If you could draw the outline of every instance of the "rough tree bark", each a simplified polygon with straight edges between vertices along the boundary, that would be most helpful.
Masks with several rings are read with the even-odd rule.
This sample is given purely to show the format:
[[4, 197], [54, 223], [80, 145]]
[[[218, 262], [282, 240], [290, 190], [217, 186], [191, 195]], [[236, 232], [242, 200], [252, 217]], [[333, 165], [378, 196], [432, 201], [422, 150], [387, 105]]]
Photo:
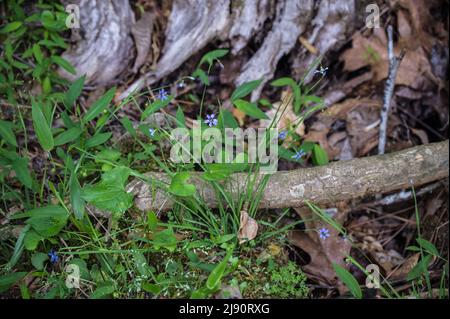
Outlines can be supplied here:
[[[265, 190], [260, 204], [260, 208], [274, 208], [297, 207], [303, 206], [306, 199], [318, 204], [330, 204], [341, 201], [388, 192], [410, 187], [423, 185], [449, 176], [449, 140], [442, 142], [419, 146], [393, 153], [344, 161], [333, 162], [325, 166], [277, 172], [271, 176]], [[127, 191], [135, 194], [135, 204], [141, 211], [166, 211], [172, 208], [173, 202], [162, 189], [154, 189], [148, 184], [140, 180], [134, 180], [127, 187]], [[210, 184], [202, 180], [199, 173], [192, 173], [191, 182], [195, 184], [200, 195], [210, 207], [217, 207], [217, 202], [215, 193]], [[224, 185], [227, 190], [236, 197], [246, 189], [247, 173], [238, 173], [232, 175], [228, 182]], [[165, 173], [149, 172], [147, 176], [167, 184], [170, 179]]]
[[[262, 44], [243, 66], [241, 71], [234, 81], [236, 85], [255, 79], [263, 79], [261, 87], [252, 93], [253, 101], [259, 97], [262, 86], [271, 79], [281, 58], [300, 45], [298, 40], [300, 35], [306, 37], [318, 50], [316, 54], [302, 50], [298, 58], [308, 63], [320, 54], [323, 54], [337, 43], [351, 27], [355, 10], [354, 0], [256, 0], [252, 1], [230, 0], [173, 0], [169, 22], [165, 31], [165, 40], [162, 57], [158, 62], [156, 69], [148, 72], [136, 80], [122, 92], [118, 99], [123, 99], [133, 92], [155, 83], [181, 66], [189, 57], [203, 48], [214, 39], [221, 39], [226, 47], [230, 47], [232, 54], [236, 55], [256, 36], [262, 39]], [[134, 15], [127, 0], [76, 0], [80, 5], [82, 38], [76, 45], [68, 50], [64, 55], [77, 69], [77, 76], [87, 74], [87, 83], [104, 85], [112, 82], [130, 63], [133, 44], [131, 34], [133, 29]], [[293, 74], [301, 73], [298, 68], [306, 68], [305, 63], [300, 63], [295, 59]], [[59, 72], [72, 81], [75, 77], [62, 70]]]

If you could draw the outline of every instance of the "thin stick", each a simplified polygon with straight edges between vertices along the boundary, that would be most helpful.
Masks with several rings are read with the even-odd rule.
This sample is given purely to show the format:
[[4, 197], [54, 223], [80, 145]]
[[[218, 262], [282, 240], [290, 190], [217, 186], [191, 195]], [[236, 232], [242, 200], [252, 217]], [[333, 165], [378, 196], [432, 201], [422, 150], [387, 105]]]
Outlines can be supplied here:
[[387, 124], [390, 105], [395, 85], [395, 81], [398, 69], [401, 61], [404, 55], [404, 51], [403, 50], [399, 57], [394, 56], [393, 32], [393, 29], [391, 25], [389, 25], [387, 30], [388, 32], [388, 52], [389, 66], [388, 77], [385, 84], [384, 94], [383, 101], [383, 105], [381, 113], [381, 118], [379, 138], [378, 149], [378, 154], [384, 154], [385, 152], [386, 138]]

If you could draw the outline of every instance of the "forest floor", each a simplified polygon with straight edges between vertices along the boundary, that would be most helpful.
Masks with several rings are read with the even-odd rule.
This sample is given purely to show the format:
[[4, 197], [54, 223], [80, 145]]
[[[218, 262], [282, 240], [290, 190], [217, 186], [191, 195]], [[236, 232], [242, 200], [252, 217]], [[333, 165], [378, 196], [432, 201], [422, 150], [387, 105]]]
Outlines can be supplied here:
[[[171, 2], [139, 0], [131, 8], [138, 18], [150, 10], [154, 17], [150, 48], [138, 72], [133, 72], [133, 61], [112, 82], [102, 85], [90, 84], [85, 76], [69, 83], [60, 72], [77, 73], [73, 66], [60, 55], [77, 41], [64, 25], [67, 16], [62, 5], [49, 0], [35, 6], [12, 1], [0, 4], [0, 298], [388, 298], [448, 298], [448, 177], [439, 179], [379, 194], [322, 204], [307, 199], [301, 207], [262, 208], [264, 190], [271, 179], [254, 180], [260, 165], [174, 164], [170, 159], [170, 130], [174, 128], [266, 128], [276, 126], [280, 132], [278, 171], [317, 168], [335, 162], [378, 156], [380, 117], [389, 67], [387, 25], [394, 26], [395, 55], [404, 54], [397, 72], [388, 120], [386, 154], [432, 143], [448, 141], [449, 115], [448, 92], [448, 1], [378, 1], [382, 9], [379, 28], [365, 28], [365, 10], [359, 9], [347, 38], [321, 56], [314, 44], [300, 36], [295, 48], [279, 60], [272, 78], [264, 84], [256, 101], [250, 96], [261, 83], [256, 79], [235, 85], [241, 69], [262, 45], [262, 37], [255, 36], [237, 55], [231, 54], [228, 41], [214, 40], [187, 58], [180, 67], [138, 93], [121, 100], [120, 96], [145, 73], [155, 70], [164, 51], [165, 34], [170, 18]], [[193, 180], [193, 171], [203, 172], [202, 181], [209, 184], [219, 202], [213, 208]], [[138, 180], [147, 185], [145, 197], [165, 201], [157, 208], [148, 206], [130, 186]], [[233, 191], [225, 186], [237, 171], [248, 175], [247, 187]], [[306, 70], [296, 66], [299, 51], [317, 56]], [[146, 172], [166, 172], [168, 180], [158, 181], [148, 176]]]

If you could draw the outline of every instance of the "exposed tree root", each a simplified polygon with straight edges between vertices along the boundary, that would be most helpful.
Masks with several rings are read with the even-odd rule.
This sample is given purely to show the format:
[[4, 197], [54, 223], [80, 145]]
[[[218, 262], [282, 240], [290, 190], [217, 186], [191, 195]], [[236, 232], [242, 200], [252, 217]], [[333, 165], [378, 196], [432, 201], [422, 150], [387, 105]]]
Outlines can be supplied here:
[[[442, 142], [419, 146], [393, 153], [330, 163], [329, 165], [288, 171], [278, 171], [271, 176], [265, 190], [260, 204], [260, 208], [274, 208], [297, 207], [304, 205], [305, 198], [317, 204], [331, 204], [336, 202], [384, 193], [429, 183], [449, 176], [449, 140]], [[171, 197], [166, 195], [163, 190], [155, 189], [143, 181], [136, 180], [127, 185], [127, 190], [135, 195], [135, 204], [141, 211], [165, 211], [171, 209], [173, 204]], [[202, 180], [199, 173], [192, 173], [191, 181], [195, 184], [200, 195], [210, 207], [217, 207], [217, 202], [215, 193], [210, 184]], [[233, 175], [224, 186], [232, 195], [236, 197], [245, 192], [248, 174], [238, 173]], [[168, 176], [163, 173], [149, 172], [148, 176], [165, 183], [169, 182]], [[261, 175], [257, 178], [261, 180]]]

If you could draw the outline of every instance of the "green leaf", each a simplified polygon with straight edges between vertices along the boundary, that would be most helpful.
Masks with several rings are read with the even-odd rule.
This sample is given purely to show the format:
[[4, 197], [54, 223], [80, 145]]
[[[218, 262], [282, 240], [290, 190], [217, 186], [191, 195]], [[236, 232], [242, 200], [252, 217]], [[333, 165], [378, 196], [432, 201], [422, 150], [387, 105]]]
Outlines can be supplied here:
[[248, 115], [255, 118], [260, 119], [268, 119], [267, 115], [262, 111], [259, 109], [255, 103], [251, 103], [244, 100], [238, 99], [233, 102], [236, 107], [243, 112]]
[[195, 185], [191, 184], [188, 184], [187, 181], [190, 177], [190, 176], [189, 172], [182, 172], [175, 174], [175, 175], [172, 179], [171, 183], [169, 187], [169, 192], [175, 195], [183, 197], [186, 197], [194, 195], [196, 190]]
[[158, 218], [157, 218], [156, 214], [152, 211], [147, 214], [147, 222], [149, 230], [153, 232], [154, 231], [157, 229]]
[[44, 150], [49, 151], [53, 149], [54, 145], [54, 141], [50, 126], [45, 117], [40, 106], [32, 98], [32, 117], [34, 130], [40, 144]]
[[9, 144], [15, 147], [17, 147], [17, 143], [15, 135], [12, 129], [13, 125], [11, 122], [7, 121], [0, 120], [0, 136]]
[[349, 289], [352, 294], [355, 298], [360, 299], [362, 298], [362, 292], [360, 287], [357, 281], [353, 275], [344, 268], [339, 265], [335, 263], [333, 263], [333, 267], [336, 273], [339, 278]]
[[20, 280], [22, 279], [26, 276], [27, 272], [14, 272], [16, 273], [12, 273], [0, 276], [0, 293], [4, 293], [6, 291], [16, 283]]
[[218, 49], [209, 52], [204, 55], [200, 61], [199, 66], [200, 66], [205, 62], [209, 64], [209, 67], [211, 67], [214, 61], [215, 60], [224, 56], [230, 51], [226, 49]]
[[172, 228], [169, 228], [158, 232], [154, 234], [152, 242], [157, 250], [160, 246], [172, 252], [176, 249], [177, 241], [177, 240], [174, 233]]
[[86, 145], [85, 143], [86, 148], [89, 148], [104, 144], [107, 141], [111, 138], [112, 134], [113, 133], [110, 132], [106, 133], [98, 133], [93, 136], [93, 137], [86, 141]]
[[28, 168], [28, 159], [23, 157], [17, 157], [17, 159], [13, 161], [12, 166], [12, 167], [15, 172], [17, 177], [21, 183], [30, 189], [32, 189], [32, 185], [33, 181]]
[[12, 32], [18, 29], [22, 26], [22, 22], [18, 21], [14, 21], [9, 23], [5, 26], [0, 29], [0, 33], [3, 34]]
[[89, 111], [85, 114], [83, 118], [84, 122], [88, 122], [92, 120], [96, 117], [108, 107], [114, 97], [116, 90], [115, 86], [109, 90], [98, 100], [90, 107]]
[[73, 127], [63, 132], [56, 136], [54, 140], [54, 145], [57, 146], [63, 145], [74, 141], [81, 135], [83, 131], [78, 127]]
[[202, 69], [198, 68], [192, 73], [192, 77], [199, 78], [202, 83], [208, 86], [210, 84], [208, 76]]
[[218, 117], [219, 123], [218, 122], [219, 127], [224, 128], [232, 128], [234, 129], [239, 127], [239, 126], [236, 120], [230, 111], [223, 109], [220, 112]]
[[73, 172], [71, 176], [70, 183], [70, 199], [73, 211], [76, 218], [80, 220], [83, 218], [84, 214], [85, 203], [83, 199], [81, 197], [81, 187], [78, 180], [75, 172]]
[[81, 193], [81, 197], [98, 208], [105, 211], [112, 212], [114, 217], [120, 217], [126, 210], [132, 206], [133, 194], [125, 192], [125, 184], [130, 174], [130, 169], [126, 167], [120, 166], [112, 169], [103, 174], [100, 182], [94, 185], [88, 185], [83, 188]]
[[40, 241], [44, 239], [45, 238], [41, 236], [33, 230], [29, 230], [26, 234], [24, 240], [24, 247], [28, 250], [32, 251], [36, 249]]
[[50, 205], [51, 206], [47, 206], [33, 209], [23, 213], [14, 214], [10, 219], [16, 219], [20, 218], [29, 217], [25, 222], [25, 224], [29, 225], [40, 235], [45, 238], [54, 236], [59, 233], [66, 224], [67, 223], [68, 215], [66, 211], [63, 207]]
[[292, 78], [284, 77], [271, 82], [272, 87], [273, 86], [278, 87], [283, 86], [287, 86], [291, 87], [293, 93], [294, 101], [294, 109], [297, 113], [299, 110], [302, 102], [301, 97], [301, 91], [299, 86]]
[[15, 266], [22, 254], [24, 246], [24, 239], [26, 235], [30, 229], [30, 225], [26, 225], [22, 230], [16, 242], [14, 249], [13, 254], [6, 267], [10, 269]]
[[425, 257], [420, 260], [408, 274], [406, 278], [408, 282], [409, 281], [416, 279], [425, 274], [428, 270], [428, 266], [430, 263], [432, 259], [432, 255], [426, 255]]
[[65, 95], [64, 100], [65, 107], [68, 108], [72, 107], [75, 102], [80, 95], [83, 89], [85, 78], [85, 76], [82, 76], [71, 84], [68, 90]]
[[134, 128], [132, 123], [130, 119], [126, 116], [124, 116], [120, 121], [129, 134], [133, 137], [135, 137], [137, 136], [136, 131]]
[[176, 119], [178, 127], [186, 127], [185, 121], [185, 117], [183, 111], [179, 105], [176, 114]]
[[72, 65], [70, 62], [59, 56], [52, 56], [51, 58], [54, 63], [55, 63], [64, 69], [68, 72], [74, 75], [78, 74], [77, 73], [76, 70]]
[[31, 262], [34, 267], [38, 270], [43, 270], [44, 268], [44, 262], [49, 258], [47, 254], [40, 252], [36, 252], [38, 253], [33, 254], [31, 258]]
[[318, 166], [325, 165], [328, 163], [328, 156], [324, 149], [319, 146], [321, 145], [315, 144], [313, 148], [313, 161], [315, 165], [320, 165]]
[[256, 80], [254, 81], [246, 82], [237, 87], [232, 94], [231, 99], [233, 101], [240, 99], [248, 95], [249, 94], [261, 84], [262, 80]]
[[150, 283], [143, 283], [141, 288], [147, 292], [152, 293], [154, 295], [158, 295], [161, 291], [161, 287], [159, 285]]
[[206, 284], [206, 288], [212, 290], [217, 290], [219, 287], [222, 278], [224, 274], [229, 260], [232, 255], [232, 251], [230, 248], [227, 253], [223, 260], [213, 269], [211, 273], [208, 277]]
[[114, 284], [111, 282], [102, 282], [102, 284], [101, 282], [92, 294], [91, 294], [90, 298], [93, 299], [99, 299], [107, 297], [107, 296], [112, 294], [115, 290]]
[[141, 120], [145, 119], [152, 114], [158, 111], [169, 104], [172, 100], [174, 98], [170, 95], [168, 95], [168, 96], [166, 99], [162, 100], [159, 99], [150, 104], [144, 111], [141, 116]]
[[430, 242], [422, 238], [417, 238], [416, 240], [421, 247], [429, 253], [433, 255], [438, 257], [440, 256], [439, 252], [435, 246]]
[[44, 59], [43, 54], [40, 48], [39, 44], [35, 43], [32, 47], [33, 54], [35, 58], [38, 63], [38, 64], [42, 64], [43, 60]]

